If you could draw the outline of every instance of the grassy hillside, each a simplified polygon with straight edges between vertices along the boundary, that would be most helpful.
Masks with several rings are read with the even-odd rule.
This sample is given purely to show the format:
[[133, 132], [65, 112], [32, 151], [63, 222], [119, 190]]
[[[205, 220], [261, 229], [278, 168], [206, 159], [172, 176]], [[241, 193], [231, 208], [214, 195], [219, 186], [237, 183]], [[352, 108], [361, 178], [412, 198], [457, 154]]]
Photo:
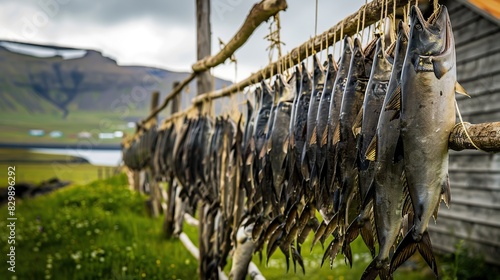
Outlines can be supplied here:
[[[88, 185], [68, 187], [43, 197], [25, 201], [16, 201], [16, 214], [18, 218], [16, 226], [16, 274], [7, 271], [6, 254], [2, 254], [1, 261], [2, 279], [11, 279], [15, 275], [19, 279], [194, 279], [196, 275], [196, 262], [177, 240], [167, 241], [161, 239], [161, 220], [147, 217], [144, 206], [144, 197], [127, 189], [125, 175], [104, 181], [97, 181]], [[6, 229], [6, 218], [7, 210], [5, 206], [0, 208], [0, 227]], [[7, 252], [7, 234], [0, 235], [2, 252]]]
[[[37, 57], [12, 51], [12, 44], [26, 48], [35, 46], [27, 43], [0, 41], [0, 127], [2, 131], [0, 142], [50, 143], [76, 143], [75, 134], [81, 131], [94, 131], [96, 140], [99, 132], [113, 132], [113, 130], [127, 130], [126, 123], [144, 118], [149, 110], [152, 91], [160, 91], [160, 101], [171, 91], [173, 82], [183, 80], [188, 74], [151, 67], [117, 65], [116, 61], [95, 50], [83, 50], [85, 55], [79, 58], [67, 59], [57, 55], [52, 57]], [[29, 129], [44, 129], [47, 134], [55, 130], [63, 132], [63, 138], [32, 138], [28, 136]], [[180, 108], [186, 108], [196, 93], [196, 82], [193, 81], [182, 95]], [[230, 82], [219, 79], [215, 79], [215, 88], [220, 88]], [[60, 47], [36, 45], [35, 47], [49, 50], [68, 49]], [[119, 143], [119, 139], [102, 141], [110, 143]]]

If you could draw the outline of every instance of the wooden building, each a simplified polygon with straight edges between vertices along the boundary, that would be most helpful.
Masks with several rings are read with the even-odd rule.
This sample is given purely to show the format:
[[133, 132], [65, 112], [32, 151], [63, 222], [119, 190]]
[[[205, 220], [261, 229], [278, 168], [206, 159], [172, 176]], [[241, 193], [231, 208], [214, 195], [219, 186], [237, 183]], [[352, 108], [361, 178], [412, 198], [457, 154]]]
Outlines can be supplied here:
[[[451, 151], [449, 171], [452, 194], [452, 202], [449, 210], [442, 203], [437, 223], [431, 222], [429, 226], [434, 249], [443, 252], [455, 252], [458, 243], [462, 240], [464, 249], [471, 253], [484, 257], [486, 262], [500, 265], [500, 154], [491, 154], [484, 152], [467, 150], [458, 152]], [[440, 2], [448, 7], [455, 39], [457, 60], [457, 72], [459, 81], [473, 98], [457, 95], [458, 104], [464, 121], [474, 123], [500, 121], [500, 0], [449, 0]]]

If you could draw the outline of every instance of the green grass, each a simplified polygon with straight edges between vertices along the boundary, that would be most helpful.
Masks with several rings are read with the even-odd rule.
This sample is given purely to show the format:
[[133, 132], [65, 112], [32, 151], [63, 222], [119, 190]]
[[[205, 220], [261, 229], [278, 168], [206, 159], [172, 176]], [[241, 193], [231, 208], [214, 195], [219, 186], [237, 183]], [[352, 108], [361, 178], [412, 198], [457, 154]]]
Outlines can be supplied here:
[[[188, 252], [178, 240], [163, 240], [162, 235], [162, 218], [153, 219], [146, 215], [144, 203], [146, 197], [128, 189], [125, 174], [115, 177], [82, 185], [70, 186], [44, 196], [26, 200], [16, 200], [16, 279], [197, 279], [197, 262]], [[257, 254], [253, 259], [266, 279], [359, 279], [371, 258], [360, 237], [351, 244], [354, 257], [354, 264], [352, 269], [345, 265], [343, 256], [339, 254], [331, 270], [328, 261], [324, 266], [320, 267], [323, 250], [319, 244], [309, 253], [312, 237], [312, 232], [302, 248], [302, 255], [305, 262], [306, 275], [302, 274], [301, 269], [297, 266], [297, 272], [293, 273], [293, 263], [287, 274], [284, 255], [278, 250], [271, 258], [267, 266], [265, 252], [261, 263]], [[468, 257], [464, 248], [459, 247], [456, 255], [438, 256], [438, 264], [442, 279], [494, 279], [499, 274], [495, 273], [480, 260]], [[411, 266], [406, 265], [399, 268], [394, 275], [394, 279], [432, 279], [432, 273], [417, 252], [408, 262]], [[0, 208], [0, 239], [2, 276], [7, 272], [6, 255], [9, 251], [7, 241], [7, 207]], [[190, 237], [194, 244], [198, 244], [198, 231], [195, 227], [184, 225], [184, 232]], [[229, 275], [231, 262], [223, 270]]]
[[196, 262], [177, 240], [168, 241], [161, 238], [162, 218], [153, 219], [146, 216], [144, 204], [145, 197], [128, 190], [124, 174], [104, 181], [97, 181], [88, 185], [68, 187], [45, 196], [30, 200], [16, 201], [16, 263], [15, 274], [7, 271], [7, 256], [8, 250], [6, 224], [7, 206], [0, 207], [0, 226], [3, 230], [0, 236], [2, 252], [1, 264], [3, 279], [196, 279]]

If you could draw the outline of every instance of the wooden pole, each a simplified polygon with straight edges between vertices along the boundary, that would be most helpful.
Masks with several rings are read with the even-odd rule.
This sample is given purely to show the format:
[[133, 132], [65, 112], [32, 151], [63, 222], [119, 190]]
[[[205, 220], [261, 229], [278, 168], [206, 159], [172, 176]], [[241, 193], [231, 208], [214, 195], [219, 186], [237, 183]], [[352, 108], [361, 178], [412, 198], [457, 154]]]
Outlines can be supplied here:
[[490, 122], [488, 123], [475, 124], [465, 123], [458, 123], [454, 128], [449, 137], [449, 148], [458, 151], [466, 149], [476, 149], [475, 145], [480, 149], [486, 152], [500, 152], [500, 122]]
[[[167, 174], [168, 184], [168, 189], [167, 193], [168, 195], [167, 202], [167, 206], [164, 219], [163, 228], [164, 236], [168, 239], [172, 238], [174, 232], [175, 214], [175, 192], [176, 186], [174, 186], [174, 178], [173, 174]], [[171, 105], [171, 114], [174, 114], [179, 111], [180, 107], [181, 99], [181, 95], [176, 95], [173, 99]], [[173, 88], [178, 87], [180, 83], [178, 80], [173, 83]]]
[[222, 49], [219, 53], [213, 56], [203, 58], [195, 63], [192, 67], [194, 72], [204, 71], [205, 70], [216, 66], [222, 63], [234, 53], [239, 48], [245, 43], [252, 34], [256, 27], [257, 27], [264, 21], [265, 21], [279, 12], [287, 8], [287, 4], [285, 0], [263, 0], [253, 6], [241, 28], [238, 31], [226, 45]]
[[[211, 34], [210, 11], [210, 0], [196, 0], [197, 29], [197, 59], [202, 60], [211, 56]], [[199, 72], [197, 78], [197, 95], [213, 90], [213, 84], [212, 77], [209, 71], [199, 68]]]
[[[194, 71], [169, 93], [162, 103], [158, 108], [142, 121], [142, 125], [153, 118], [162, 110], [167, 107], [168, 103], [176, 96], [197, 76], [199, 72], [205, 71], [222, 63], [234, 53], [238, 48], [242, 46], [257, 27], [274, 15], [281, 11], [286, 9], [286, 4], [285, 0], [264, 0], [252, 8], [247, 19], [243, 25], [225, 47], [216, 55], [212, 57], [202, 57], [203, 61], [196, 62], [193, 66]], [[210, 87], [204, 92], [208, 92], [213, 89]], [[261, 13], [266, 15], [267, 17], [261, 16]]]
[[[197, 30], [197, 59], [201, 60], [211, 55], [211, 35], [210, 12], [210, 0], [196, 0]], [[212, 91], [214, 88], [212, 77], [208, 71], [199, 71], [197, 79], [197, 95], [203, 94], [205, 92]], [[199, 279], [206, 279], [205, 268], [209, 265], [202, 262], [206, 261], [204, 246], [199, 246], [199, 258], [198, 267]], [[202, 244], [204, 236], [203, 235], [203, 226], [199, 227], [198, 236], [200, 244]], [[204, 203], [200, 206], [203, 210]]]
[[[247, 78], [224, 89], [213, 92], [208, 92], [202, 95], [197, 96], [192, 100], [193, 105], [197, 105], [208, 99], [214, 99], [224, 97], [242, 90], [246, 87], [265, 79], [271, 78], [271, 75], [277, 73], [279, 69], [288, 69], [301, 62], [307, 55], [311, 55], [322, 50], [327, 46], [331, 46], [336, 42], [341, 40], [340, 35], [342, 30], [344, 36], [351, 36], [356, 34], [358, 25], [358, 16], [363, 14], [365, 10], [365, 25], [366, 27], [380, 20], [380, 12], [384, 6], [385, 8], [386, 0], [375, 0], [364, 5], [356, 12], [350, 15], [323, 33], [314, 37], [295, 48], [288, 54], [277, 61], [270, 64], [251, 75]], [[408, 0], [387, 0], [387, 7], [392, 7], [395, 1], [396, 9], [400, 8], [408, 4]], [[389, 9], [388, 14], [392, 14], [392, 9]]]
[[[153, 158], [151, 156], [150, 163], [147, 167], [145, 172], [147, 173], [147, 177], [149, 181], [150, 192], [151, 214], [152, 217], [158, 217], [160, 212], [161, 206], [161, 201], [160, 199], [161, 195], [158, 183], [155, 178], [154, 170], [152, 162], [153, 162]], [[150, 108], [151, 112], [155, 111], [158, 106], [159, 100], [159, 92], [156, 91], [152, 93]], [[147, 125], [148, 129], [157, 124], [157, 118], [155, 117], [148, 122]]]

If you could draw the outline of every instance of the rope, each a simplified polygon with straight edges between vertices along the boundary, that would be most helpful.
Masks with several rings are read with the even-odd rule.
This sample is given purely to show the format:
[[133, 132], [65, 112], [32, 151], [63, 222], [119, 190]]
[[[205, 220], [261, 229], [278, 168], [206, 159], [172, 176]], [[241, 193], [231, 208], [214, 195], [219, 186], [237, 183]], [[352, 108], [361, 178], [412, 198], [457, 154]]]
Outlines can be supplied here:
[[362, 27], [361, 32], [362, 30], [361, 37], [361, 41], [363, 42], [364, 33], [365, 25], [365, 18], [366, 10], [367, 0], [365, 0], [365, 5], [363, 7], [363, 12]]
[[474, 142], [471, 138], [469, 134], [467, 129], [466, 128], [461, 115], [457, 101], [455, 99], [455, 104], [460, 121], [461, 124], [466, 135], [468, 139], [471, 143], [473, 147], [480, 151], [486, 152], [485, 151], [479, 148]]
[[318, 14], [318, 0], [316, 0], [315, 7], [315, 27], [314, 34], [316, 38], [317, 35], [317, 30]]

